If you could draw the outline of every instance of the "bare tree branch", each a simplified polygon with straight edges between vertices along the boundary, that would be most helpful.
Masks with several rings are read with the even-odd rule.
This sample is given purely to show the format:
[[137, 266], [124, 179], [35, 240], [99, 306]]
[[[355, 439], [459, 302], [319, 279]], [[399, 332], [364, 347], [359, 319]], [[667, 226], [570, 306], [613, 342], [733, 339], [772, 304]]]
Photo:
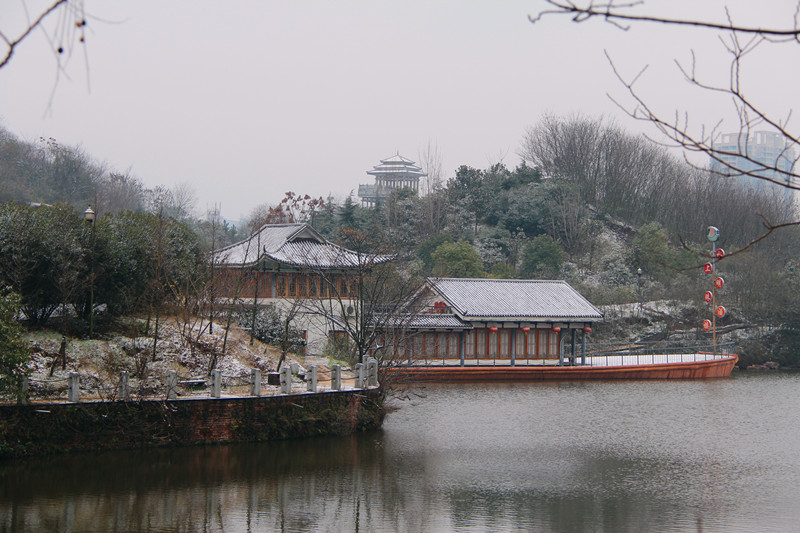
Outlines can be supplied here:
[[[707, 156], [712, 163], [712, 171], [722, 177], [749, 177], [793, 190], [800, 190], [800, 175], [794, 167], [800, 157], [800, 136], [789, 129], [791, 110], [781, 119], [765, 111], [765, 107], [751, 98], [743, 89], [744, 59], [758, 48], [770, 44], [793, 42], [800, 43], [800, 1], [796, 5], [791, 28], [781, 29], [747, 26], [736, 23], [726, 8], [726, 23], [633, 14], [628, 11], [642, 6], [644, 2], [577, 2], [570, 0], [545, 0], [550, 7], [528, 18], [534, 23], [549, 15], [569, 15], [575, 23], [598, 17], [624, 30], [634, 23], [658, 23], [673, 26], [689, 26], [703, 30], [728, 32], [719, 38], [730, 57], [729, 83], [725, 85], [709, 83], [698, 75], [695, 54], [691, 50], [691, 63], [686, 65], [677, 60], [675, 62], [682, 76], [690, 85], [707, 92], [731, 99], [739, 124], [739, 136], [736, 149], [724, 148], [719, 143], [721, 121], [711, 128], [690, 129], [688, 112], [681, 115], [676, 111], [674, 118], [668, 119], [657, 113], [648, 100], [639, 93], [635, 86], [646, 70], [647, 65], [631, 78], [624, 77], [606, 51], [606, 56], [614, 73], [632, 100], [632, 105], [623, 105], [616, 99], [609, 96], [620, 109], [633, 119], [651, 123], [666, 140], [650, 139], [665, 146], [676, 147]], [[750, 144], [756, 133], [756, 128], [777, 134], [782, 138], [783, 144], [776, 158], [767, 160], [754, 154]], [[705, 170], [704, 166], [692, 163], [684, 152], [684, 159], [693, 167]]]
[[1, 31], [0, 33], [0, 37], [7, 44], [8, 48], [6, 55], [0, 62], [0, 68], [2, 68], [8, 64], [17, 46], [27, 38], [44, 20], [48, 16], [64, 4], [67, 4], [69, 0], [58, 0], [47, 9], [34, 21], [27, 28], [21, 35], [12, 41], [7, 38]]
[[621, 22], [647, 22], [678, 26], [685, 26], [716, 30], [724, 30], [763, 36], [797, 39], [800, 35], [800, 29], [797, 24], [791, 28], [782, 29], [751, 27], [735, 24], [729, 19], [728, 24], [702, 21], [628, 14], [620, 11], [644, 5], [642, 1], [626, 3], [616, 3], [612, 1], [607, 3], [599, 3], [591, 2], [581, 6], [569, 0], [546, 0], [547, 4], [552, 5], [552, 9], [543, 10], [534, 16], [529, 16], [530, 22], [535, 23], [550, 15], [571, 15], [574, 22], [583, 22], [592, 18], [601, 18], [613, 25], [622, 29], [629, 29]]

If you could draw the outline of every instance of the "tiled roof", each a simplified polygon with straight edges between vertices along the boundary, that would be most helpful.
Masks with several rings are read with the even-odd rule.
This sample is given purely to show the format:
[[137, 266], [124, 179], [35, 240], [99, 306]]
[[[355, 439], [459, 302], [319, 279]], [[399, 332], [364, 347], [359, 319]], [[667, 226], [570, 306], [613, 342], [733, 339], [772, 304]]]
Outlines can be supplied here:
[[602, 313], [568, 284], [563, 281], [537, 280], [504, 280], [482, 279], [430, 278], [428, 283], [460, 317], [469, 320], [501, 320], [505, 319], [538, 321], [545, 320], [563, 320], [596, 321], [602, 319]]
[[392, 256], [364, 254], [360, 254], [329, 242], [310, 226], [303, 223], [271, 224], [263, 226], [253, 235], [245, 240], [218, 250], [213, 253], [215, 263], [219, 265], [242, 266], [252, 266], [261, 258], [265, 257], [281, 263], [308, 268], [351, 268], [363, 265], [384, 263], [392, 260]]
[[405, 314], [392, 317], [386, 321], [386, 326], [398, 327], [412, 329], [471, 329], [472, 325], [464, 322], [456, 316], [452, 314], [422, 313], [417, 314]]
[[415, 162], [397, 154], [397, 155], [381, 160], [381, 164], [373, 166], [373, 170], [367, 171], [367, 174], [376, 176], [386, 174], [400, 174], [412, 177], [419, 177], [427, 175]]

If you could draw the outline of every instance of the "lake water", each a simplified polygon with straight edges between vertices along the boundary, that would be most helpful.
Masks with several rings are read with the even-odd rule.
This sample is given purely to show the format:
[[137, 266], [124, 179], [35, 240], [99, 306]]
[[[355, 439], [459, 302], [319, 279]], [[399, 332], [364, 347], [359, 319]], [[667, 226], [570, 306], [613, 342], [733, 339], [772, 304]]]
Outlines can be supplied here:
[[387, 419], [383, 431], [344, 438], [329, 438], [265, 444], [116, 452], [0, 463], [0, 531], [410, 531], [609, 531], [800, 531], [800, 373], [760, 373], [713, 381], [581, 382], [472, 385], [431, 385], [410, 390]]

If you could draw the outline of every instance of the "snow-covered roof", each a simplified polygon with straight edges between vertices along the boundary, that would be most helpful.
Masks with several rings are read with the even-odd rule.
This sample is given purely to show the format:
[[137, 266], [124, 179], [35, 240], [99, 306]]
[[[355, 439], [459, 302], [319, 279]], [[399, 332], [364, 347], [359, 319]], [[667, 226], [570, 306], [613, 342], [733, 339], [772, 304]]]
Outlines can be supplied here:
[[445, 329], [452, 330], [471, 329], [472, 325], [461, 320], [456, 316], [452, 314], [426, 313], [421, 313], [417, 314], [402, 314], [393, 316], [386, 320], [384, 326], [395, 327], [400, 327], [410, 329]]
[[376, 176], [398, 174], [414, 178], [422, 177], [427, 175], [415, 162], [398, 154], [385, 159], [381, 159], [381, 164], [373, 166], [373, 170], [367, 171], [367, 174]]
[[505, 320], [520, 321], [575, 321], [592, 322], [602, 320], [603, 314], [565, 281], [537, 280], [436, 278], [429, 278], [427, 282], [429, 287], [446, 301], [456, 315], [465, 320], [501, 321]]
[[262, 259], [267, 258], [285, 264], [306, 268], [352, 268], [360, 266], [381, 264], [392, 260], [393, 256], [368, 254], [361, 254], [329, 242], [310, 226], [304, 223], [289, 223], [285, 224], [268, 224], [263, 226], [248, 239], [220, 249], [213, 252], [214, 261], [216, 265], [243, 267], [252, 266]]

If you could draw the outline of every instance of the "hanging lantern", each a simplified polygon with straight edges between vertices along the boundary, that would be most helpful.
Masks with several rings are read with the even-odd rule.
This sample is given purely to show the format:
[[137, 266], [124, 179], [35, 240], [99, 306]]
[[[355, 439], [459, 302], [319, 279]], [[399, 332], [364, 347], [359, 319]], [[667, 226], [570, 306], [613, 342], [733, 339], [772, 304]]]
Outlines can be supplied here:
[[717, 259], [720, 259], [724, 257], [725, 256], [725, 252], [724, 249], [720, 248], [715, 250], [715, 255]]
[[710, 320], [706, 319], [703, 323], [702, 326], [705, 331], [710, 331], [712, 327], [712, 323]]
[[713, 293], [710, 291], [706, 291], [704, 294], [704, 301], [707, 303], [711, 303], [713, 299]]
[[716, 313], [717, 317], [721, 318], [725, 316], [726, 314], [726, 310], [724, 306], [718, 306], [716, 309]]
[[592, 328], [588, 326], [585, 326], [583, 329], [584, 332], [586, 333], [590, 333], [592, 332]]
[[721, 277], [717, 277], [714, 281], [714, 286], [718, 289], [722, 289], [724, 285], [724, 279]]
[[528, 333], [529, 332], [531, 328], [528, 326], [524, 326], [521, 328], [524, 333]]
[[552, 331], [556, 333], [560, 333], [561, 331], [561, 327], [559, 326], [554, 326], [552, 329]]
[[703, 270], [705, 274], [711, 274], [713, 271], [713, 265], [710, 263], [705, 263], [703, 267]]
[[496, 333], [498, 331], [498, 327], [496, 326], [491, 326], [489, 329], [491, 333]]

